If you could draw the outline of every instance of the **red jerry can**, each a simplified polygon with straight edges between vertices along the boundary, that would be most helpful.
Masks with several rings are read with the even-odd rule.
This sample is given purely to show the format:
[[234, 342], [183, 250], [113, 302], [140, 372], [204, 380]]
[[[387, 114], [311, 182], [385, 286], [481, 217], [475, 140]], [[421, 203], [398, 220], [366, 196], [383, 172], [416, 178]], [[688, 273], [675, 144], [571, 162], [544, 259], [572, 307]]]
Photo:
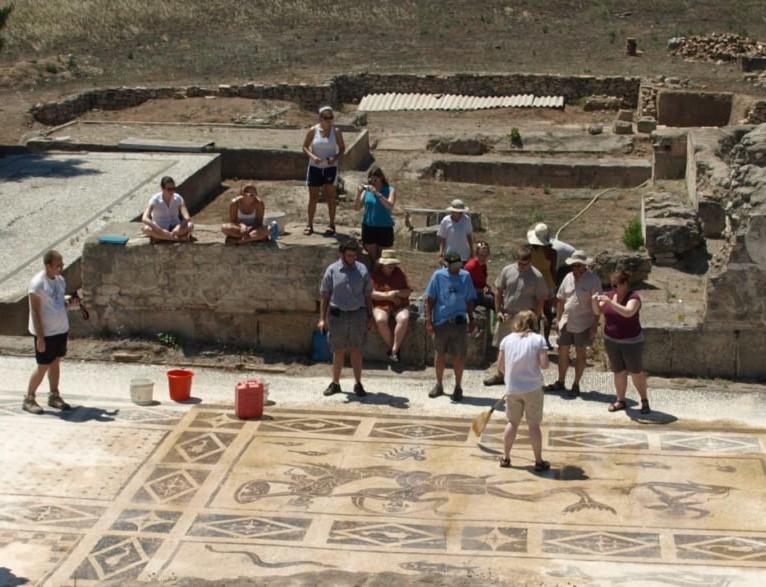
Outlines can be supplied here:
[[235, 414], [240, 419], [250, 419], [259, 418], [263, 415], [264, 399], [264, 385], [259, 379], [237, 382], [235, 390]]

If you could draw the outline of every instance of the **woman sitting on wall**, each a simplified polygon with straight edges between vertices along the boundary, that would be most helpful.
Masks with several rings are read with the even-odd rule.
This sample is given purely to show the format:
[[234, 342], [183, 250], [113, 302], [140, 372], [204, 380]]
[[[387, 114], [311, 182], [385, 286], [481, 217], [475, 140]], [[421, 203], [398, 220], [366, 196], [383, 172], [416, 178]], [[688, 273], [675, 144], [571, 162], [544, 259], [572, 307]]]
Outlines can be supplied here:
[[268, 239], [268, 230], [263, 224], [265, 209], [264, 203], [258, 199], [255, 184], [245, 184], [242, 189], [240, 195], [233, 199], [229, 207], [229, 222], [222, 224], [222, 232], [228, 237], [236, 240], [236, 244], [244, 244], [249, 242], [262, 241]]

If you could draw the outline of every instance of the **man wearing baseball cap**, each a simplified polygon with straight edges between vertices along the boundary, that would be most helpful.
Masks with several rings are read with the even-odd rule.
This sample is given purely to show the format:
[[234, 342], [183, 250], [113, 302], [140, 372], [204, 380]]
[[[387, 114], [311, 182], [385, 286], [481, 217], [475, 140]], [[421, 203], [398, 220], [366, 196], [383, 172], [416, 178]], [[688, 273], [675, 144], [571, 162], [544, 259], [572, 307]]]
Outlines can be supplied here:
[[461, 386], [467, 348], [467, 339], [468, 331], [473, 331], [475, 327], [473, 312], [476, 293], [470, 274], [461, 268], [463, 263], [460, 255], [455, 252], [449, 252], [443, 257], [447, 267], [438, 269], [432, 275], [426, 289], [425, 312], [426, 328], [428, 333], [434, 336], [436, 384], [429, 393], [429, 397], [434, 398], [444, 394], [443, 385], [443, 375], [446, 364], [446, 355], [451, 355], [455, 379], [455, 385], [452, 396], [453, 401], [460, 402], [464, 394]]

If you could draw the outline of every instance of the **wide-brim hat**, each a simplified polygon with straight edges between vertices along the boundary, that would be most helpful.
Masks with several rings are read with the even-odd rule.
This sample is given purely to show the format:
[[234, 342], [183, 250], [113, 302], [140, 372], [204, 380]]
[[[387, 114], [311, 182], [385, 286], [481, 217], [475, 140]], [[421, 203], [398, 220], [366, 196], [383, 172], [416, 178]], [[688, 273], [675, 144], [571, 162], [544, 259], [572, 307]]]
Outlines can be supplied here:
[[583, 250], [575, 250], [570, 257], [565, 260], [566, 265], [582, 264], [587, 266], [593, 263], [593, 259], [588, 257]]
[[527, 240], [530, 245], [546, 246], [550, 245], [549, 229], [547, 225], [543, 223], [538, 223], [527, 232]]
[[469, 209], [462, 200], [458, 199], [454, 199], [446, 210], [447, 212], [465, 213], [469, 211]]
[[381, 256], [378, 262], [381, 265], [398, 265], [402, 263], [396, 256], [396, 250], [391, 249], [381, 251]]

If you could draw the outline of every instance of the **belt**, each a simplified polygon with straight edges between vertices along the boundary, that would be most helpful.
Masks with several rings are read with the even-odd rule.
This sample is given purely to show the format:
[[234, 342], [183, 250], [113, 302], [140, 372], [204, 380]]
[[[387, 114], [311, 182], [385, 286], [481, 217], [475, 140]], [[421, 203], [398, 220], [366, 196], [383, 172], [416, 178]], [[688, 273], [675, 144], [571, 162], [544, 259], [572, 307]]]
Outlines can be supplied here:
[[441, 322], [441, 324], [466, 324], [467, 322], [466, 317], [464, 316], [458, 316], [453, 318], [445, 320], [446, 321]]
[[363, 309], [365, 307], [360, 307], [353, 310], [343, 310], [339, 308], [335, 307], [330, 307], [328, 310], [329, 314], [335, 316], [339, 316], [342, 314], [353, 313]]

